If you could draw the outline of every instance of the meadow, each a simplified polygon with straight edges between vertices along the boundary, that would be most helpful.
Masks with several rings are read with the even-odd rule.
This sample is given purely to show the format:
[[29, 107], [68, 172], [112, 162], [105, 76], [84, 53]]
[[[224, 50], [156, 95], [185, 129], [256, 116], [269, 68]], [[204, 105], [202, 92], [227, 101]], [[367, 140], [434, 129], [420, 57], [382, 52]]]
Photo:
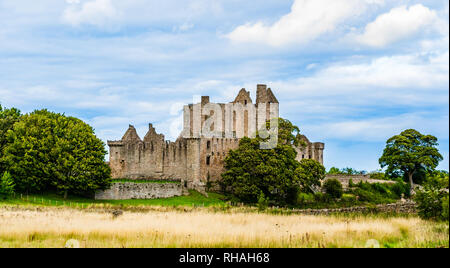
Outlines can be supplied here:
[[191, 208], [184, 211], [176, 210], [166, 207], [153, 207], [153, 210], [140, 212], [124, 211], [119, 217], [107, 209], [80, 209], [64, 207], [20, 206], [1, 206], [0, 211], [0, 247], [64, 247], [69, 239], [76, 239], [81, 247], [243, 247], [289, 247], [299, 248], [308, 247], [366, 247], [369, 241], [378, 241], [380, 247], [449, 247], [449, 224], [422, 220], [415, 216], [348, 215], [318, 216], [275, 214], [233, 211], [215, 212], [207, 208]]
[[10, 198], [5, 200], [0, 200], [0, 205], [52, 206], [58, 206], [84, 208], [94, 206], [100, 206], [104, 205], [109, 206], [125, 207], [146, 206], [217, 206], [225, 205], [225, 201], [223, 199], [223, 195], [215, 193], [208, 193], [207, 197], [194, 190], [190, 190], [189, 195], [173, 197], [169, 198], [149, 199], [113, 200], [97, 200], [76, 196], [69, 196], [66, 200], [60, 195], [54, 193], [34, 194], [27, 195], [23, 194], [17, 194]]

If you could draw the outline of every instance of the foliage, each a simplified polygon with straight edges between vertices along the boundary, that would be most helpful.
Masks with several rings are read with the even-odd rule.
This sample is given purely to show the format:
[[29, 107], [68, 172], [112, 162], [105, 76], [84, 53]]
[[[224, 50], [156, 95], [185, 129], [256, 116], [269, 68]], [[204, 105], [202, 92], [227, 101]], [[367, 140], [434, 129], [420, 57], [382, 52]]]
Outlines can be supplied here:
[[0, 199], [4, 199], [8, 198], [14, 194], [14, 189], [15, 185], [13, 179], [9, 173], [10, 172], [4, 172], [2, 177], [0, 179]]
[[377, 171], [373, 171], [369, 173], [371, 179], [382, 180], [389, 180], [391, 179], [387, 176], [386, 175], [382, 170], [375, 170]]
[[340, 169], [336, 167], [331, 167], [327, 173], [327, 174], [334, 175], [363, 175], [367, 173], [367, 172], [363, 170], [361, 171], [356, 170], [352, 168], [348, 167]]
[[324, 166], [317, 161], [312, 159], [302, 159], [299, 166], [296, 170], [303, 192], [314, 192], [314, 188], [317, 188], [321, 186], [321, 182], [325, 177], [325, 170]]
[[21, 117], [20, 121], [14, 124], [14, 129], [7, 134], [8, 143], [4, 150], [2, 160], [13, 177], [16, 184], [17, 190], [29, 192], [46, 190], [52, 188], [65, 195], [69, 193], [85, 194], [108, 187], [110, 183], [110, 170], [104, 159], [106, 152], [103, 142], [95, 136], [92, 128], [82, 121], [76, 118], [50, 112], [46, 110], [39, 110]]
[[341, 174], [341, 170], [340, 169], [335, 167], [331, 167], [327, 173], [328, 174], [332, 175], [337, 174]]
[[[8, 109], [4, 109], [0, 104], [0, 156], [1, 156], [5, 147], [7, 143], [7, 139], [6, 139], [8, 131], [12, 130], [15, 123], [19, 121], [21, 114], [19, 110], [14, 108]], [[4, 164], [0, 161], [0, 175], [1, 173], [2, 175], [5, 170]]]
[[299, 205], [303, 205], [314, 202], [314, 198], [315, 198], [313, 193], [308, 193], [300, 192], [298, 195], [297, 200], [297, 204]]
[[442, 201], [442, 219], [446, 221], [449, 221], [449, 196], [445, 196]]
[[379, 162], [382, 168], [387, 167], [386, 171], [389, 175], [394, 176], [402, 175], [407, 177], [412, 188], [414, 183], [413, 179], [413, 175], [421, 171], [430, 172], [436, 168], [439, 162], [443, 159], [442, 155], [438, 152], [437, 145], [437, 138], [431, 135], [424, 135], [413, 129], [408, 129], [394, 136], [387, 140], [385, 148]]
[[268, 206], [268, 199], [266, 198], [265, 197], [263, 193], [261, 191], [261, 193], [258, 199], [258, 208], [260, 211], [264, 211]]
[[380, 183], [370, 183], [361, 181], [357, 184], [351, 183], [353, 184], [349, 185], [350, 188], [348, 192], [356, 196], [359, 201], [372, 203], [376, 204], [383, 203], [390, 203], [401, 198], [402, 196], [407, 197], [409, 196], [409, 188], [408, 184], [404, 183], [403, 181], [399, 181], [394, 184]]
[[336, 179], [330, 179], [326, 181], [325, 182], [323, 186], [323, 187], [327, 195], [334, 199], [338, 199], [342, 197], [343, 193], [343, 187], [340, 181]]
[[422, 188], [418, 190], [414, 198], [417, 204], [418, 208], [419, 214], [422, 218], [429, 219], [444, 220], [448, 220], [448, 215], [449, 181], [449, 177], [429, 176], [426, 180]]
[[221, 186], [224, 192], [231, 194], [245, 203], [256, 203], [262, 193], [268, 201], [275, 204], [293, 204], [296, 202], [298, 193], [300, 189], [300, 182], [299, 177], [296, 171], [300, 164], [295, 158], [297, 154], [292, 145], [301, 144], [301, 137], [298, 133], [298, 128], [288, 121], [280, 118], [279, 121], [279, 129], [278, 142], [275, 148], [271, 149], [260, 149], [260, 143], [265, 140], [258, 136], [252, 139], [245, 137], [240, 140], [238, 149], [230, 151], [224, 162], [225, 171], [222, 175]]

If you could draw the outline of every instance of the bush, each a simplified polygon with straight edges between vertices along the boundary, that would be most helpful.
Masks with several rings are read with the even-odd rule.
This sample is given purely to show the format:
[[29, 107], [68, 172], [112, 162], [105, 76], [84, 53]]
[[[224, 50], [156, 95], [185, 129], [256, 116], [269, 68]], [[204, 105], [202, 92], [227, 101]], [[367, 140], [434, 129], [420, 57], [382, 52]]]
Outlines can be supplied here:
[[258, 203], [258, 208], [260, 211], [264, 211], [268, 206], [268, 199], [264, 197], [266, 196], [261, 192], [260, 196], [259, 194]]
[[430, 177], [426, 179], [426, 180], [422, 188], [418, 190], [414, 198], [417, 204], [419, 216], [425, 219], [448, 220], [448, 177], [444, 178], [434, 177]]
[[308, 193], [302, 193], [302, 192], [298, 194], [297, 203], [297, 204], [302, 205], [314, 202], [315, 198], [314, 194]]
[[403, 197], [402, 196], [402, 195], [405, 197], [410, 197], [410, 190], [409, 192], [410, 187], [409, 184], [403, 182], [403, 181], [399, 181], [392, 185], [391, 184], [391, 189], [394, 194], [399, 198]]
[[442, 203], [442, 219], [446, 221], [449, 221], [449, 196], [447, 196], [443, 198]]
[[328, 203], [330, 200], [330, 196], [321, 192], [318, 192], [314, 194], [314, 199], [316, 202], [323, 203]]
[[330, 179], [326, 181], [325, 182], [323, 186], [326, 193], [328, 195], [332, 198], [334, 199], [338, 199], [342, 197], [343, 193], [343, 187], [341, 183], [341, 182], [336, 179]]
[[5, 199], [13, 195], [14, 193], [14, 189], [15, 185], [13, 179], [9, 173], [8, 172], [4, 172], [4, 173], [0, 180], [0, 198]]
[[344, 203], [349, 204], [356, 204], [357, 202], [356, 196], [352, 194], [343, 194], [342, 198], [341, 199]]

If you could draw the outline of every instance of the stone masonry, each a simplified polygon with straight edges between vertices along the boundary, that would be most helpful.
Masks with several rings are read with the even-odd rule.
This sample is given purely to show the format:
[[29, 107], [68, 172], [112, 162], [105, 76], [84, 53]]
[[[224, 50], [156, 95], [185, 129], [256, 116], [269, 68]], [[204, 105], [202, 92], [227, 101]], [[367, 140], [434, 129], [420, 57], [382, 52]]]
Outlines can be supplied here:
[[[142, 140], [131, 124], [121, 140], [107, 142], [110, 149], [110, 165], [113, 178], [180, 180], [185, 187], [195, 189], [203, 189], [208, 181], [213, 182], [220, 180], [224, 169], [224, 160], [230, 150], [238, 148], [239, 140], [244, 137], [254, 137], [257, 130], [264, 128], [267, 120], [279, 118], [279, 103], [271, 89], [263, 85], [257, 85], [256, 103], [252, 102], [249, 91], [241, 89], [234, 101], [227, 103], [211, 103], [209, 96], [203, 96], [200, 103], [184, 105], [183, 120], [183, 130], [176, 142], [166, 141], [164, 135], [158, 134], [152, 124], [149, 124], [149, 131]], [[297, 160], [306, 159], [314, 159], [323, 164], [323, 157], [324, 143], [311, 143], [307, 138], [303, 136], [306, 146], [296, 148], [297, 154]]]
[[101, 191], [97, 191], [95, 194], [95, 200], [118, 200], [141, 199], [166, 198], [183, 195], [184, 191], [184, 187], [179, 183], [144, 183], [122, 182], [113, 183], [109, 189]]

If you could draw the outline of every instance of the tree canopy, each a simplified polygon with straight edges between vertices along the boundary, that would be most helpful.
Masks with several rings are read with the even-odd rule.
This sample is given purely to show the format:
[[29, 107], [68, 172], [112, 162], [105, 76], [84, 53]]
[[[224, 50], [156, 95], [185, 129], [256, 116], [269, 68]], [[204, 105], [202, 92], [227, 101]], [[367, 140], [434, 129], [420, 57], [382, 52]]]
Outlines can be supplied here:
[[301, 185], [303, 192], [314, 192], [321, 186], [321, 182], [325, 177], [325, 167], [315, 160], [311, 159], [301, 159], [299, 166], [296, 171], [297, 176], [299, 176], [299, 181]]
[[[19, 110], [15, 108], [11, 108], [9, 109], [3, 108], [0, 104], [0, 158], [3, 153], [3, 150], [6, 145], [7, 141], [7, 135], [8, 131], [12, 130], [15, 123], [19, 121], [21, 114]], [[5, 168], [0, 161], [0, 174], [3, 174]]]
[[40, 110], [22, 116], [21, 120], [14, 124], [13, 129], [7, 133], [7, 142], [0, 160], [5, 166], [15, 181], [16, 189], [23, 191], [41, 191], [51, 188], [66, 196], [69, 193], [83, 194], [108, 187], [110, 180], [110, 167], [103, 161], [106, 154], [104, 143], [94, 135], [93, 129], [87, 124], [76, 118], [50, 112], [46, 110]]
[[[289, 204], [295, 202], [298, 194], [302, 187], [309, 187], [318, 184], [313, 178], [316, 173], [320, 177], [324, 170], [309, 161], [304, 161], [302, 165], [296, 160], [297, 153], [293, 146], [300, 145], [302, 142], [299, 132], [299, 128], [288, 121], [280, 118], [278, 126], [278, 142], [275, 148], [269, 149], [260, 149], [260, 142], [264, 140], [258, 136], [252, 139], [245, 137], [240, 140], [239, 147], [235, 150], [231, 150], [225, 160], [225, 171], [222, 175], [222, 181], [220, 182], [224, 191], [232, 194], [243, 202], [252, 203], [256, 203], [261, 196], [264, 196], [269, 202], [279, 204]], [[305, 174], [311, 172], [311, 174]]]
[[431, 135], [424, 135], [413, 129], [408, 129], [394, 136], [387, 140], [385, 148], [379, 162], [382, 168], [387, 167], [386, 171], [390, 176], [402, 175], [408, 178], [412, 190], [414, 183], [413, 178], [414, 174], [422, 171], [429, 172], [433, 171], [443, 159], [437, 148], [437, 138]]

